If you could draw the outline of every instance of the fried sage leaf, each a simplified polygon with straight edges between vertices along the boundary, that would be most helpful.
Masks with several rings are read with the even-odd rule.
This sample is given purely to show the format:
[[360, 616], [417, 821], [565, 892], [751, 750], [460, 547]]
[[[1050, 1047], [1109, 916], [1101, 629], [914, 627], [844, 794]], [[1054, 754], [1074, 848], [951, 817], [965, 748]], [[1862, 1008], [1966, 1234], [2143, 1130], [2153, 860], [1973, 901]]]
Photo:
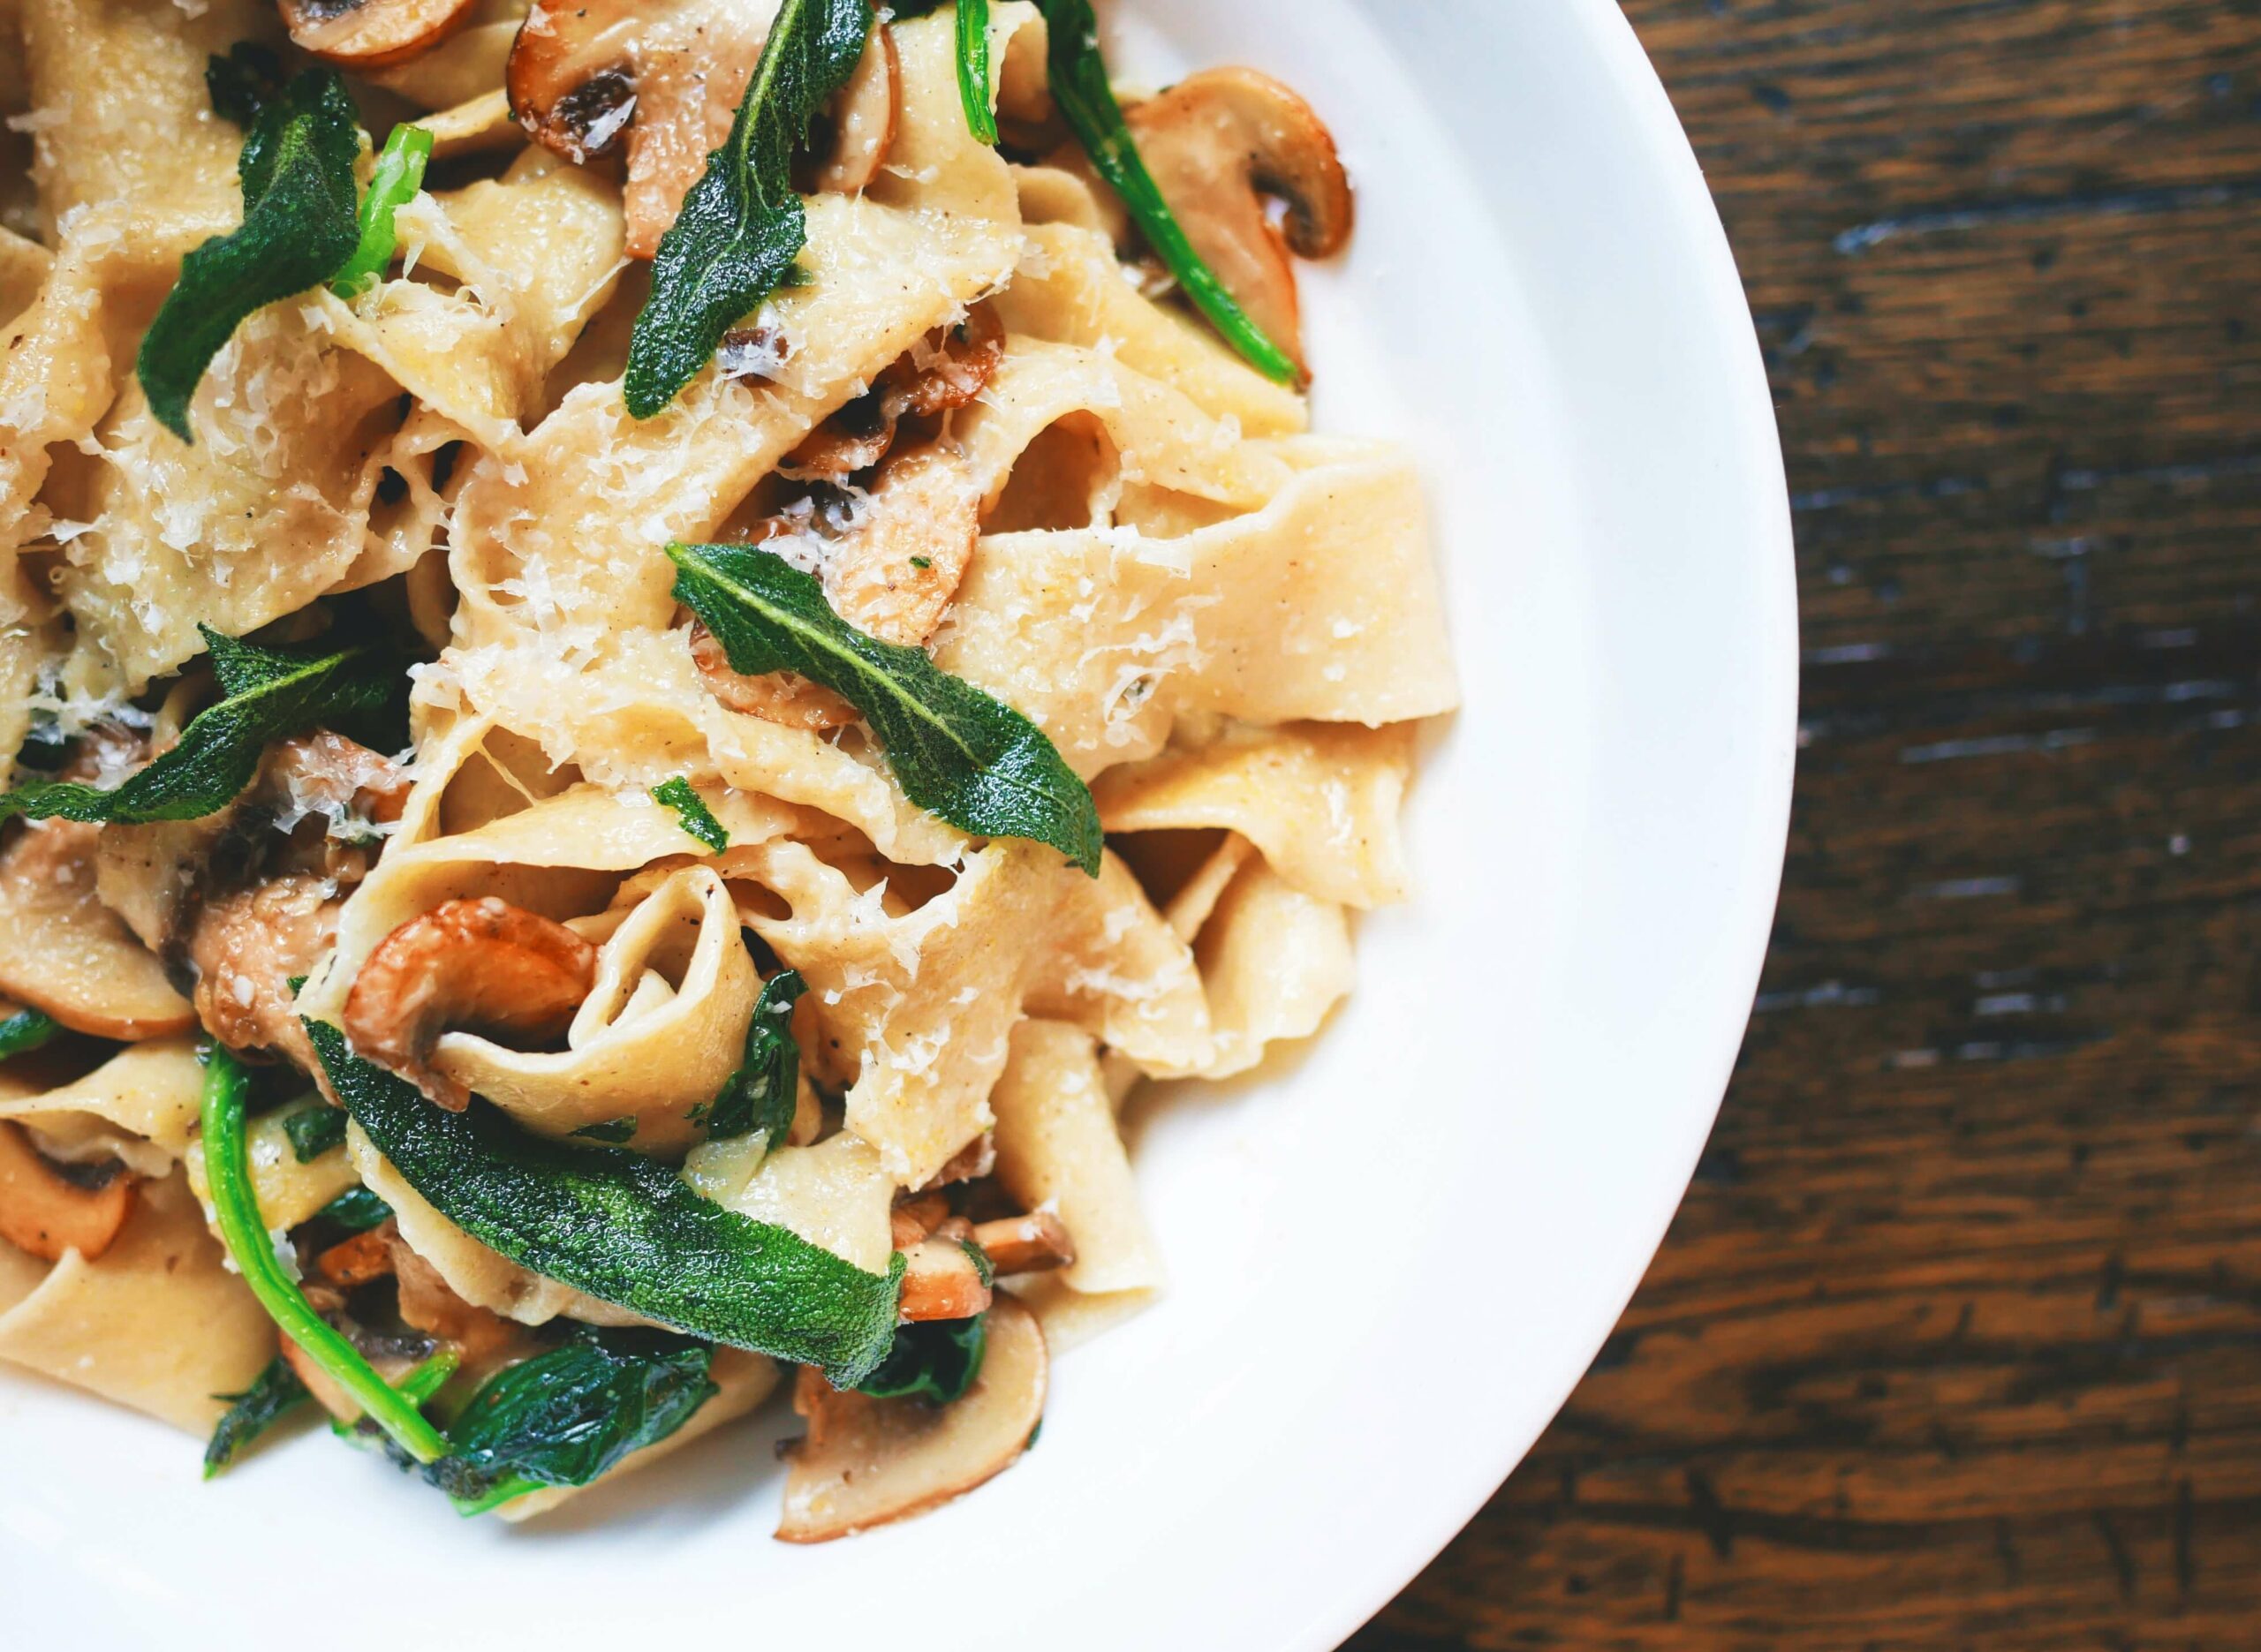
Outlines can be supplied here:
[[1264, 374], [1282, 383], [1297, 383], [1301, 374], [1293, 358], [1258, 326], [1193, 247], [1139, 155], [1112, 87], [1100, 48], [1097, 26], [1090, 0], [1037, 0], [1048, 25], [1048, 74], [1054, 102], [1100, 177], [1112, 186], [1150, 245], [1160, 254], [1191, 300], [1233, 347]]
[[731, 669], [749, 675], [790, 669], [841, 696], [860, 712], [881, 741], [893, 772], [910, 800], [970, 834], [1033, 840], [1051, 845], [1094, 877], [1104, 849], [1100, 817], [1090, 790], [1038, 727], [1014, 709], [935, 667], [921, 649], [879, 642], [836, 615], [818, 579], [750, 545], [674, 545], [667, 548], [678, 570], [672, 594], [697, 615], [722, 645]]
[[850, 1386], [867, 1375], [890, 1348], [904, 1263], [898, 1254], [887, 1274], [868, 1273], [783, 1227], [753, 1221], [699, 1195], [668, 1165], [626, 1150], [566, 1145], [525, 1133], [483, 1100], [457, 1113], [431, 1105], [412, 1084], [352, 1055], [338, 1029], [309, 1020], [305, 1022], [336, 1097], [407, 1182], [459, 1228], [521, 1266], [646, 1317], [704, 1339], [822, 1368], [837, 1386]]
[[634, 324], [623, 386], [626, 407], [638, 419], [658, 414], [712, 358], [724, 335], [777, 289], [806, 241], [805, 207], [791, 184], [791, 161], [820, 108], [848, 80], [865, 49], [873, 18], [868, 0], [783, 0], [727, 139], [685, 197], [676, 222], [662, 239], [652, 263], [651, 295]]
[[[246, 215], [238, 230], [208, 240], [185, 256], [178, 278], [141, 341], [136, 367], [153, 414], [184, 441], [192, 441], [189, 404], [204, 371], [242, 321], [264, 306], [321, 284], [352, 255], [360, 238], [354, 167], [361, 144], [357, 111], [341, 78], [331, 69], [305, 71], [256, 110], [238, 164]], [[249, 109], [252, 94], [231, 78], [225, 92], [237, 113]]]
[[710, 1136], [719, 1139], [745, 1135], [757, 1128], [766, 1130], [768, 1146], [781, 1144], [793, 1120], [798, 1084], [798, 1047], [789, 1028], [794, 1007], [807, 989], [797, 970], [780, 971], [764, 984], [749, 1022], [742, 1062], [709, 1107], [707, 1118]]
[[252, 781], [268, 742], [385, 706], [399, 683], [387, 652], [374, 643], [318, 656], [286, 653], [259, 647], [201, 627], [223, 698], [191, 720], [174, 746], [114, 788], [104, 790], [74, 781], [42, 781], [0, 795], [0, 820], [19, 817], [132, 825], [200, 818], [220, 811]]
[[638, 1329], [601, 1329], [576, 1324], [564, 1341], [489, 1378], [449, 1429], [450, 1453], [423, 1472], [467, 1514], [481, 1513], [543, 1486], [586, 1486], [633, 1452], [675, 1434], [720, 1389], [709, 1377], [712, 1346], [668, 1332]]
[[231, 1402], [230, 1409], [222, 1416], [208, 1443], [203, 1460], [204, 1478], [208, 1479], [231, 1465], [242, 1452], [286, 1414], [312, 1399], [311, 1393], [289, 1364], [278, 1355], [260, 1374], [250, 1387], [238, 1394], [218, 1396]]

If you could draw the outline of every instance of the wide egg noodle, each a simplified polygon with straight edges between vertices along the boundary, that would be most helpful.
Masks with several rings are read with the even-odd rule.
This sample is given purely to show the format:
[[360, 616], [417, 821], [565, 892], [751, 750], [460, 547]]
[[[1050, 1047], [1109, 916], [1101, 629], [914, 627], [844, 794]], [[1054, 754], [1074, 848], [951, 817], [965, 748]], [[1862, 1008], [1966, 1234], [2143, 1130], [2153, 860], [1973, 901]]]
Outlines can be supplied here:
[[244, 1390], [276, 1354], [276, 1329], [240, 1278], [230, 1271], [184, 1178], [178, 1173], [139, 1187], [134, 1211], [109, 1249], [91, 1262], [73, 1249], [49, 1266], [0, 1241], [0, 1358], [138, 1409], [192, 1432], [208, 1432], [226, 1406], [218, 1396]]

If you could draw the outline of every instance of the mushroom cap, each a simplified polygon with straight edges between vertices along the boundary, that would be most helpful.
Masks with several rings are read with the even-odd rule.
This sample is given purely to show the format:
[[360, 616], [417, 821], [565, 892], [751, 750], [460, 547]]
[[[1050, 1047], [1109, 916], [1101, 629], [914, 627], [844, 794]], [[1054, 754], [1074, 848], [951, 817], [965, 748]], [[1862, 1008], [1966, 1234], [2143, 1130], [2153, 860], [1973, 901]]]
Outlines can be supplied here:
[[349, 69], [371, 70], [402, 64], [436, 45], [463, 26], [479, 0], [277, 0], [277, 9], [294, 44], [319, 59]]
[[556, 922], [489, 896], [451, 900], [396, 927], [363, 962], [344, 1007], [343, 1028], [357, 1053], [412, 1080], [435, 1103], [459, 1112], [469, 1100], [459, 1087], [425, 1065], [440, 1033], [455, 1026], [538, 1039], [562, 1033], [594, 982], [597, 949], [583, 938]]
[[[1330, 132], [1308, 103], [1283, 84], [1249, 68], [1226, 67], [1201, 72], [1126, 111], [1126, 118], [1147, 169], [1195, 250], [1266, 335], [1302, 362], [1299, 303], [1289, 252], [1312, 258], [1332, 256], [1346, 245], [1356, 216], [1352, 190]], [[1276, 224], [1268, 202], [1277, 200], [1287, 208]]]
[[107, 1178], [93, 1184], [77, 1180], [39, 1153], [20, 1125], [0, 1121], [0, 1239], [31, 1255], [50, 1262], [60, 1261], [66, 1251], [75, 1249], [88, 1261], [100, 1257], [115, 1240], [134, 1206], [135, 1179], [112, 1161]]

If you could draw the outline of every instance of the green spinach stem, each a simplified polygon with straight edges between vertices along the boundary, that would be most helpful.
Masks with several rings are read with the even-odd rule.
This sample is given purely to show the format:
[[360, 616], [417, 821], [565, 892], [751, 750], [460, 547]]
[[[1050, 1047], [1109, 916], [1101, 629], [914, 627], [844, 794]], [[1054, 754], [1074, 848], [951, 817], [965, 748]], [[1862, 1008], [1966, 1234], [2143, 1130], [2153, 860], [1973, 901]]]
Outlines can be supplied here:
[[394, 1389], [343, 1336], [319, 1316], [282, 1266], [258, 1206], [251, 1176], [246, 1139], [246, 1072], [224, 1046], [215, 1045], [208, 1049], [201, 1097], [201, 1124], [207, 1180], [223, 1244], [258, 1301], [280, 1328], [362, 1406], [367, 1414], [417, 1461], [430, 1464], [448, 1453], [448, 1441], [420, 1413], [413, 1400]]
[[1001, 137], [992, 103], [989, 30], [990, 14], [989, 0], [957, 0], [956, 15], [957, 71], [962, 100], [969, 128], [976, 141], [995, 147]]

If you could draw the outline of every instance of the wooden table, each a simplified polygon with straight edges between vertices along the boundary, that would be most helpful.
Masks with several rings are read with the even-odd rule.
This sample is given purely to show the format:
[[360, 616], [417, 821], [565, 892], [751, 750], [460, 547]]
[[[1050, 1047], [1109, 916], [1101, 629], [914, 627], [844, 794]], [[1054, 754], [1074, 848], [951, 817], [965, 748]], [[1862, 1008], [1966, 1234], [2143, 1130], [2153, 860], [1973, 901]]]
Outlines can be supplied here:
[[1698, 1181], [1637, 1300], [1564, 1414], [1471, 1528], [1350, 1647], [1360, 1652], [1465, 1648], [2261, 1648], [2261, 8], [2252, 0], [1627, 0], [1704, 161], [1742, 262], [1781, 413], [1797, 523], [1806, 658], [1801, 771], [1782, 908], [1748, 1042]]

